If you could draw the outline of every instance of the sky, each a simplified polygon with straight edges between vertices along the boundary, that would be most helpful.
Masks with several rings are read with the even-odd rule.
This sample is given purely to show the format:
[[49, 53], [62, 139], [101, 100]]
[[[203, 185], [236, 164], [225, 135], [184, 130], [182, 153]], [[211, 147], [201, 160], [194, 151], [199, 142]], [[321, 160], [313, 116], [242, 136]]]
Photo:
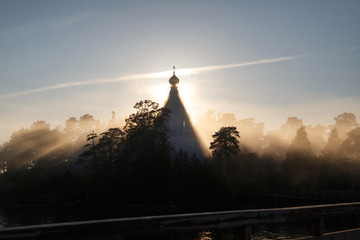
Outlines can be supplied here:
[[195, 120], [208, 110], [225, 113], [232, 112], [238, 119], [253, 118], [258, 122], [264, 122], [267, 129], [277, 128], [286, 121], [287, 117], [294, 116], [301, 118], [305, 124], [333, 124], [335, 116], [344, 112], [352, 112], [360, 119], [360, 1], [302, 0], [224, 1], [109, 1], [79, 1], [0, 0], [0, 144], [8, 140], [13, 132], [28, 127], [37, 120], [44, 120], [51, 123], [53, 127], [61, 125], [70, 117], [79, 117], [87, 112], [102, 121], [108, 121], [115, 110], [118, 116], [125, 117], [133, 112], [133, 105], [139, 100], [150, 99], [163, 104], [170, 90], [168, 80], [172, 74], [172, 66], [176, 65], [176, 73], [180, 79], [179, 92], [195, 124], [201, 124]]

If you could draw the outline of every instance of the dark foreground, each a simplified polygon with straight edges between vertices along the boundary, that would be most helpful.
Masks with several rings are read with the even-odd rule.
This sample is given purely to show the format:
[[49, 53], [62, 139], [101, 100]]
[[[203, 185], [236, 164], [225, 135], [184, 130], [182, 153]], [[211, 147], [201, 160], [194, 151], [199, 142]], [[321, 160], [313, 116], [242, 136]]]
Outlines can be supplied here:
[[324, 223], [327, 219], [336, 218], [341, 219], [345, 216], [348, 216], [352, 224], [347, 228], [355, 228], [360, 214], [360, 202], [354, 203], [330, 204], [282, 208], [260, 209], [196, 213], [165, 215], [146, 217], [136, 217], [95, 220], [71, 222], [4, 228], [0, 230], [0, 239], [150, 239], [169, 239], [186, 239], [185, 234], [200, 233], [204, 236], [199, 239], [211, 239], [212, 230], [218, 233], [225, 232], [230, 236], [234, 236], [234, 239], [252, 239], [252, 227], [266, 224], [289, 223], [302, 223], [307, 222], [310, 228], [309, 235], [311, 236], [303, 239], [331, 239], [343, 239], [345, 238], [352, 239], [360, 236], [360, 230], [356, 229], [334, 233], [325, 233]]

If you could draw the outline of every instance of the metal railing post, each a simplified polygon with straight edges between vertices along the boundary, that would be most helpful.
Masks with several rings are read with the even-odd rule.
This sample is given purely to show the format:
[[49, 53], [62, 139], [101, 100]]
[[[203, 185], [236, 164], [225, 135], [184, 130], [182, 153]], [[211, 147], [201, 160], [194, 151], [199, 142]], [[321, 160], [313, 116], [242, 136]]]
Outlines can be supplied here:
[[322, 217], [314, 219], [313, 218], [312, 225], [312, 230], [311, 232], [312, 236], [322, 236], [324, 233], [324, 218]]
[[236, 240], [251, 240], [251, 236], [252, 232], [251, 226], [245, 226], [241, 227], [234, 232], [234, 236], [233, 239]]

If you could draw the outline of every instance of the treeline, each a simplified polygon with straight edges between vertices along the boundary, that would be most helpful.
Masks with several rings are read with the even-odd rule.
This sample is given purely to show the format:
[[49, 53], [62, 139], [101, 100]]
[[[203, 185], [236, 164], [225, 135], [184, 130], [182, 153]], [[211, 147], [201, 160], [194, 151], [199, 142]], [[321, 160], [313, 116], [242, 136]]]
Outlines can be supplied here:
[[[29, 128], [14, 132], [9, 141], [0, 146], [0, 199], [2, 203], [34, 206], [39, 203], [60, 206], [118, 206], [137, 203], [192, 204], [217, 203], [230, 202], [234, 193], [261, 191], [271, 189], [292, 189], [296, 188], [317, 189], [347, 189], [360, 190], [360, 128], [353, 113], [344, 113], [335, 117], [335, 124], [331, 126], [303, 126], [302, 120], [292, 116], [280, 129], [264, 134], [263, 123], [255, 123], [252, 119], [238, 120], [231, 114], [221, 114], [216, 120], [211, 112], [203, 120], [218, 128], [211, 135], [210, 150], [212, 154], [209, 158], [201, 159], [193, 153], [173, 149], [167, 137], [167, 124], [170, 112], [148, 99], [134, 104], [136, 112], [127, 117], [120, 128], [120, 120], [114, 116], [106, 126], [89, 114], [82, 115], [79, 119], [72, 117], [67, 120], [63, 129], [59, 128], [51, 129], [50, 124], [43, 121], [36, 122]], [[314, 139], [326, 139], [314, 145]]]
[[195, 155], [182, 150], [176, 151], [172, 148], [167, 135], [167, 124], [169, 117], [169, 110], [162, 108], [156, 103], [146, 99], [135, 104], [135, 112], [125, 119], [123, 127], [117, 126], [120, 120], [116, 118], [114, 113], [106, 131], [100, 131], [104, 126], [92, 116], [88, 114], [83, 115], [79, 119], [72, 117], [66, 121], [64, 129], [59, 128], [51, 129], [50, 124], [43, 121], [37, 121], [29, 128], [14, 132], [9, 141], [1, 145], [0, 152], [0, 203], [22, 206], [52, 205], [61, 206], [108, 206], [142, 203], [169, 203], [173, 201], [184, 201], [189, 203], [198, 199], [191, 191], [205, 187], [209, 182], [204, 180], [206, 172], [202, 163], [206, 160], [201, 160]]
[[[353, 113], [342, 113], [334, 118], [335, 124], [327, 126], [319, 125], [314, 126], [304, 125], [302, 120], [296, 117], [289, 117], [286, 122], [277, 129], [265, 132], [263, 123], [258, 123], [251, 119], [245, 119], [239, 120], [231, 113], [215, 115], [213, 111], [208, 111], [201, 121], [208, 124], [201, 125], [201, 129], [208, 131], [217, 129], [221, 126], [235, 126], [240, 133], [240, 148], [243, 153], [230, 157], [228, 161], [239, 167], [230, 166], [229, 170], [238, 180], [233, 179], [238, 187], [244, 184], [251, 188], [256, 187], [264, 189], [284, 188], [329, 189], [360, 189], [360, 128]], [[250, 155], [252, 159], [248, 160]]]
[[255, 153], [260, 156], [268, 156], [270, 155], [279, 159], [285, 159], [287, 149], [291, 143], [295, 136], [297, 131], [300, 127], [304, 126], [311, 144], [311, 149], [315, 155], [320, 155], [327, 142], [331, 131], [336, 128], [338, 132], [339, 140], [344, 141], [347, 137], [349, 132], [360, 125], [356, 122], [356, 116], [352, 113], [346, 113], [346, 112], [334, 117], [334, 124], [326, 126], [320, 124], [314, 125], [305, 125], [302, 119], [295, 117], [290, 117], [277, 129], [265, 131], [265, 124], [261, 122], [256, 122], [254, 118], [238, 119], [231, 113], [219, 113], [217, 114], [213, 111], [208, 111], [198, 119], [200, 123], [198, 129], [200, 133], [203, 133], [204, 137], [209, 144], [212, 140], [211, 135], [223, 126], [235, 126], [240, 133], [241, 137], [240, 146], [243, 151]]

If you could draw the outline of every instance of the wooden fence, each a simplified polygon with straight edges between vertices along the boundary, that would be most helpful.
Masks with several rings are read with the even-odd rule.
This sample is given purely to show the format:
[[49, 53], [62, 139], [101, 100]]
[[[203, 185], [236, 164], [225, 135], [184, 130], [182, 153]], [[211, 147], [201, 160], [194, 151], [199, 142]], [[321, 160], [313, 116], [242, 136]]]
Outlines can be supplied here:
[[307, 236], [298, 239], [360, 239], [360, 229], [354, 229], [338, 232], [324, 234], [324, 218], [349, 215], [360, 216], [360, 202], [352, 203], [334, 204], [281, 208], [227, 211], [168, 215], [158, 216], [126, 218], [97, 220], [49, 224], [6, 228], [0, 229], [0, 239], [140, 239], [151, 238], [156, 239], [185, 232], [206, 230], [231, 229], [234, 233], [234, 239], [243, 239], [247, 240], [251, 239], [251, 227], [258, 224], [280, 223], [302, 221], [308, 221], [312, 223], [312, 227], [311, 236]]

